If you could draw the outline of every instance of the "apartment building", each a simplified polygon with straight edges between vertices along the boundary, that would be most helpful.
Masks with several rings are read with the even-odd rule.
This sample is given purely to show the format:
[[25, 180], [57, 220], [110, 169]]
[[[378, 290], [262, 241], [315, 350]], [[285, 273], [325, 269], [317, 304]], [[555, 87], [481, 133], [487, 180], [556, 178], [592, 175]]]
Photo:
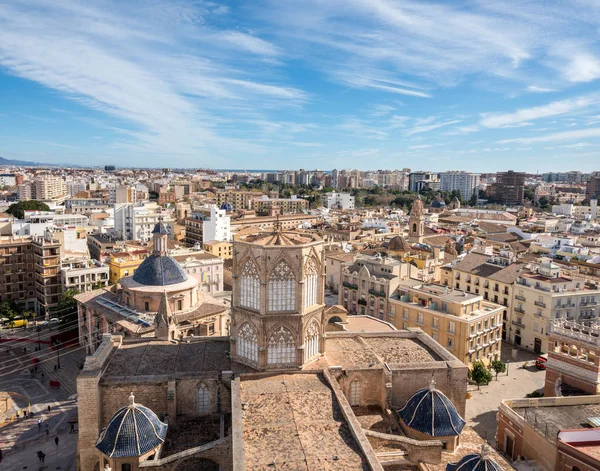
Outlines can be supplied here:
[[34, 191], [32, 182], [26, 181], [17, 185], [17, 199], [20, 201], [26, 201], [34, 199]]
[[204, 243], [202, 246], [203, 250], [211, 254], [224, 260], [233, 258], [233, 246], [232, 242], [226, 241], [213, 241], [215, 240]]
[[36, 303], [35, 282], [35, 275], [32, 239], [28, 237], [0, 237], [0, 302], [9, 301], [14, 302], [23, 309], [31, 310], [35, 310]]
[[15, 174], [3, 173], [5, 174], [0, 174], [0, 186], [7, 187], [11, 187], [16, 185], [16, 178]]
[[135, 271], [143, 261], [146, 258], [151, 254], [147, 249], [137, 249], [139, 250], [125, 251], [110, 254], [110, 259], [108, 263], [109, 269], [109, 284], [115, 284], [125, 277], [133, 275]]
[[51, 200], [66, 196], [67, 191], [66, 182], [61, 177], [50, 175], [40, 175], [34, 179], [33, 186], [34, 184], [34, 191], [33, 191], [35, 199], [44, 201]]
[[547, 350], [547, 338], [549, 334], [551, 324], [557, 319], [564, 319], [581, 323], [590, 323], [598, 319], [600, 312], [600, 290], [598, 286], [592, 287], [586, 283], [583, 277], [574, 279], [563, 275], [560, 267], [550, 261], [534, 266], [526, 272], [520, 273], [513, 290], [513, 313], [511, 322], [514, 332], [514, 344], [522, 348], [544, 354]]
[[326, 276], [325, 285], [335, 293], [339, 293], [340, 287], [342, 284], [343, 279], [342, 270], [344, 264], [353, 264], [357, 257], [358, 256], [356, 252], [340, 252], [342, 251], [331, 252], [325, 251], [325, 270]]
[[590, 177], [586, 185], [585, 199], [589, 201], [593, 199], [597, 199], [600, 198], [600, 173], [596, 172], [596, 174]]
[[503, 252], [493, 255], [489, 255], [472, 252], [463, 257], [453, 266], [449, 280], [449, 285], [454, 288], [478, 295], [482, 295], [485, 301], [491, 301], [504, 307], [502, 314], [503, 324], [502, 339], [514, 342], [515, 331], [511, 323], [513, 300], [513, 287], [518, 277], [520, 271], [525, 265], [516, 262], [511, 252]]
[[66, 259], [61, 261], [61, 278], [63, 290], [74, 289], [81, 292], [91, 291], [108, 285], [110, 267], [106, 264], [94, 260], [86, 259]]
[[250, 209], [251, 207], [250, 202], [254, 199], [262, 197], [263, 193], [255, 191], [225, 190], [217, 190], [215, 197], [216, 206], [220, 207], [225, 204], [231, 205], [231, 209], [235, 211]]
[[224, 209], [219, 209], [213, 205], [210, 209], [210, 216], [206, 219], [202, 221], [202, 242], [205, 243], [212, 241], [231, 241], [232, 238], [231, 233], [231, 218]]
[[472, 173], [461, 171], [449, 171], [440, 173], [440, 187], [441, 191], [446, 191], [450, 192], [459, 190], [463, 198], [467, 200], [471, 198], [474, 193], [478, 192], [478, 189], [480, 181], [480, 174]]
[[500, 357], [502, 333], [502, 315], [503, 307], [485, 300], [482, 295], [478, 295], [436, 284], [427, 284], [417, 280], [408, 279], [400, 281], [397, 290], [389, 300], [390, 305], [387, 320], [400, 329], [419, 327], [464, 363], [468, 365], [477, 359], [487, 362]]
[[355, 197], [349, 193], [344, 193], [330, 192], [321, 196], [321, 202], [327, 209], [352, 210], [355, 208]]
[[150, 241], [152, 237], [152, 231], [157, 223], [160, 221], [169, 229], [169, 239], [174, 239], [174, 221], [168, 211], [163, 210], [160, 206], [155, 203], [148, 203], [141, 205], [136, 205], [132, 203], [124, 203], [114, 205], [114, 228], [117, 235], [124, 240], [138, 240], [145, 243]]
[[257, 213], [271, 215], [272, 213], [281, 214], [293, 214], [300, 213], [308, 209], [308, 201], [293, 195], [289, 198], [270, 198], [264, 194], [263, 196], [256, 198], [250, 200], [250, 208]]
[[137, 203], [137, 194], [136, 187], [132, 185], [114, 185], [109, 187], [109, 199], [108, 201], [110, 205], [120, 204], [127, 203]]
[[33, 236], [32, 239], [34, 268], [35, 272], [36, 310], [37, 314], [48, 314], [49, 309], [57, 306], [62, 292], [61, 271], [61, 245], [59, 241], [53, 237], [52, 233], [48, 231], [44, 236]]
[[106, 200], [102, 198], [71, 198], [65, 201], [65, 207], [67, 212], [77, 214], [83, 214], [95, 212], [100, 212], [109, 209], [109, 205], [108, 205]]
[[177, 249], [169, 252], [169, 255], [181, 265], [185, 272], [199, 281], [199, 290], [210, 293], [215, 293], [223, 291], [223, 275], [224, 257], [217, 256], [201, 250], [191, 249]]
[[497, 200], [501, 203], [508, 205], [519, 205], [523, 203], [524, 193], [524, 189], [525, 173], [519, 172], [510, 171], [496, 173], [495, 193]]
[[361, 255], [353, 262], [342, 264], [342, 288], [338, 292], [338, 304], [342, 305], [352, 314], [369, 315], [385, 321], [388, 310], [388, 300], [395, 291], [401, 280], [409, 278], [416, 269], [411, 265], [390, 257]]

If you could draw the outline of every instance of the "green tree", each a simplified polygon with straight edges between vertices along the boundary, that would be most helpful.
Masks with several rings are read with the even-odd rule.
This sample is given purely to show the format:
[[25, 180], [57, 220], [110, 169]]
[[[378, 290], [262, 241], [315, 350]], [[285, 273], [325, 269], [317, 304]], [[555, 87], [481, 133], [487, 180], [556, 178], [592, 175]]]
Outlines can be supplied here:
[[60, 324], [74, 325], [77, 320], [77, 302], [73, 297], [81, 292], [76, 289], [69, 289], [62, 293], [59, 303], [54, 311], [59, 320]]
[[544, 209], [548, 207], [550, 202], [549, 203], [549, 199], [545, 196], [543, 196], [539, 198], [538, 203], [541, 208]]
[[478, 203], [478, 196], [477, 192], [473, 192], [473, 193], [470, 199], [469, 204], [472, 207], [476, 207]]
[[493, 369], [495, 372], [496, 376], [496, 380], [497, 380], [498, 374], [506, 372], [506, 364], [500, 360], [493, 360], [491, 364]]
[[8, 319], [8, 324], [11, 329], [14, 325], [14, 320], [17, 315], [17, 312], [14, 304], [9, 301], [5, 301], [0, 304], [0, 317]]
[[24, 219], [24, 212], [32, 210], [35, 211], [50, 211], [50, 208], [45, 203], [35, 200], [31, 200], [27, 201], [23, 201], [10, 205], [6, 212], [19, 219]]
[[481, 384], [487, 384], [492, 381], [493, 377], [492, 374], [482, 361], [478, 360], [473, 362], [470, 375], [471, 379], [478, 385], [478, 391]]

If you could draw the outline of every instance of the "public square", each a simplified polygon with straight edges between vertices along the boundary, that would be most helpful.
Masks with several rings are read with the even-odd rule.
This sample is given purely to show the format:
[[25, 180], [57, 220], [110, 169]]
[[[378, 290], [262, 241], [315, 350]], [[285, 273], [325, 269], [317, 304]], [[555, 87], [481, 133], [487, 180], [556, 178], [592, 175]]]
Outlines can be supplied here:
[[[0, 376], [1, 392], [10, 392], [15, 403], [20, 409], [19, 419], [5, 423], [0, 430], [0, 448], [3, 454], [0, 470], [61, 470], [72, 471], [76, 469], [77, 422], [76, 379], [80, 365], [85, 356], [84, 350], [78, 347], [64, 348], [59, 352], [60, 358], [47, 344], [41, 343], [41, 350], [35, 351], [36, 343], [15, 341], [19, 337], [27, 339], [32, 338], [33, 329], [26, 329], [9, 336], [6, 330], [0, 331], [0, 336], [11, 341], [0, 343]], [[28, 408], [28, 400], [31, 417], [24, 419], [22, 411]], [[41, 336], [42, 340], [49, 338], [53, 331], [44, 331]], [[37, 373], [33, 367], [33, 358], [39, 358]], [[46, 455], [42, 464], [37, 455], [38, 450]], [[8, 413], [1, 419], [6, 420], [13, 413]], [[58, 445], [54, 442], [56, 437], [60, 438]], [[61, 367], [56, 369], [59, 359]], [[38, 419], [42, 420], [38, 426]]]

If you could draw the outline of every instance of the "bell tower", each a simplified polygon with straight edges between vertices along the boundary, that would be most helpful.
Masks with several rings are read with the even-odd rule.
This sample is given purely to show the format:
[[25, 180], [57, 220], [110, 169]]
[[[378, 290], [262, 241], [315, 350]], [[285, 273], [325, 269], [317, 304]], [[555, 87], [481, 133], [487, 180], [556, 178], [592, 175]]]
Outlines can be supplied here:
[[298, 369], [318, 358], [323, 351], [324, 285], [324, 262], [323, 241], [317, 234], [282, 230], [280, 224], [276, 224], [272, 231], [242, 234], [235, 237], [233, 247], [233, 287], [230, 342], [232, 358], [236, 361], [250, 366], [258, 370], [281, 369]]
[[413, 242], [422, 242], [424, 234], [425, 224], [425, 218], [423, 204], [420, 195], [417, 195], [417, 197], [414, 201], [411, 210], [409, 218], [409, 239]]

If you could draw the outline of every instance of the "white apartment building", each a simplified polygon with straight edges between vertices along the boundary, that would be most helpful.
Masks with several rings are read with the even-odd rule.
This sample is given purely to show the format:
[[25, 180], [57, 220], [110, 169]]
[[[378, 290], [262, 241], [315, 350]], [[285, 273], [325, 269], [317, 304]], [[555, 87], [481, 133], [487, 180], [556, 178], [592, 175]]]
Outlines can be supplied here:
[[84, 181], [69, 181], [66, 183], [67, 187], [67, 194], [70, 196], [74, 196], [81, 192], [86, 191], [87, 187], [87, 183]]
[[583, 279], [574, 279], [562, 275], [560, 267], [551, 262], [543, 262], [528, 272], [520, 273], [513, 289], [512, 319], [510, 328], [513, 332], [515, 345], [539, 353], [547, 352], [547, 342], [550, 326], [556, 319], [566, 319], [581, 323], [589, 323], [593, 320], [597, 320], [600, 314], [600, 288], [590, 288]]
[[211, 241], [231, 241], [232, 239], [231, 235], [230, 216], [228, 216], [226, 210], [217, 208], [216, 205], [212, 205], [210, 209], [210, 215], [209, 219], [202, 221], [203, 230], [202, 235], [202, 242], [205, 243]]
[[35, 178], [33, 183], [35, 199], [44, 201], [45, 200], [51, 200], [66, 195], [67, 191], [66, 182], [61, 177], [50, 175], [42, 175]]
[[146, 243], [152, 239], [152, 231], [157, 223], [161, 220], [166, 225], [169, 230], [169, 238], [174, 238], [174, 221], [169, 212], [163, 209], [157, 203], [147, 203], [138, 206], [132, 203], [123, 203], [114, 205], [114, 227], [116, 236], [124, 240], [138, 240]]
[[95, 260], [83, 259], [66, 259], [61, 262], [61, 276], [63, 291], [70, 289], [75, 289], [81, 292], [91, 291], [108, 285], [109, 281], [109, 266], [101, 263]]
[[343, 193], [331, 192], [322, 196], [322, 204], [328, 209], [333, 209], [350, 210], [355, 209], [355, 197], [348, 193]]
[[14, 174], [0, 174], [0, 186], [15, 186], [16, 184], [16, 178]]
[[585, 219], [587, 218], [593, 220], [597, 219], [598, 215], [598, 201], [594, 199], [590, 201], [590, 206], [576, 206], [570, 203], [561, 204], [552, 206], [552, 213], [556, 215], [564, 215], [578, 219]]
[[468, 199], [472, 197], [473, 193], [477, 191], [480, 183], [480, 175], [478, 174], [461, 171], [449, 171], [440, 173], [440, 187], [441, 191], [446, 191], [451, 192], [456, 190], [460, 191], [463, 198]]

